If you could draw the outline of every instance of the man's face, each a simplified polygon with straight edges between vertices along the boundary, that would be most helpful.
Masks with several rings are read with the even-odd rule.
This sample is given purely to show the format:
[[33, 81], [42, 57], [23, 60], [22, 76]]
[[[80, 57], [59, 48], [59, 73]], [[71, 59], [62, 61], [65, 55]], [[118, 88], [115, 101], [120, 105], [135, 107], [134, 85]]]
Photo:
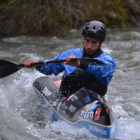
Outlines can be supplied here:
[[100, 46], [100, 40], [92, 38], [86, 37], [85, 35], [84, 39], [85, 53], [88, 55], [93, 55], [95, 52], [96, 54], [96, 52]]

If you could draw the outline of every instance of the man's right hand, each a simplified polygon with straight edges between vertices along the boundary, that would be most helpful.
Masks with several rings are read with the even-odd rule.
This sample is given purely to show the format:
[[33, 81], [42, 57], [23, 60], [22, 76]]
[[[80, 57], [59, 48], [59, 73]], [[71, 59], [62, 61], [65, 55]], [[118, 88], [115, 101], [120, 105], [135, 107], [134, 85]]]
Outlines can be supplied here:
[[76, 58], [78, 58], [72, 55], [70, 57], [69, 55], [66, 59], [66, 63], [65, 61], [64, 64], [74, 66], [79, 66], [80, 65], [80, 61], [71, 62], [71, 59]]
[[25, 67], [30, 68], [34, 69], [33, 68], [35, 67], [31, 67], [30, 64], [32, 63], [36, 63], [40, 61], [33, 59], [27, 59], [25, 63], [24, 62]]

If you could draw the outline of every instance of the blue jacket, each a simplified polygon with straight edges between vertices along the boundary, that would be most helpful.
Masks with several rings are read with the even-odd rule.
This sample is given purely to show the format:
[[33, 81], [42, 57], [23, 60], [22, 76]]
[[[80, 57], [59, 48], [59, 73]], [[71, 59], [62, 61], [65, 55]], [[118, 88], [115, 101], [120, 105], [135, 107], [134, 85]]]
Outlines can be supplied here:
[[[102, 65], [104, 66], [98, 65], [91, 65], [89, 64], [87, 69], [83, 71], [93, 74], [100, 82], [106, 86], [107, 86], [112, 78], [116, 67], [116, 63], [113, 57], [109, 54], [105, 52], [102, 53], [102, 54], [95, 58], [106, 64], [108, 65]], [[63, 71], [65, 70], [64, 75], [64, 77], [72, 73], [77, 68], [74, 66], [66, 65], [63, 63], [59, 63], [61, 64], [51, 64], [45, 65], [41, 68], [36, 70], [46, 75], [51, 75], [52, 73], [56, 75], [57, 75]], [[57, 60], [66, 59], [68, 56], [73, 55], [79, 58], [89, 58], [91, 57], [87, 57], [83, 56], [83, 53], [84, 49], [80, 48], [76, 48], [78, 49], [71, 49], [67, 51], [63, 52], [58, 56], [49, 60]]]

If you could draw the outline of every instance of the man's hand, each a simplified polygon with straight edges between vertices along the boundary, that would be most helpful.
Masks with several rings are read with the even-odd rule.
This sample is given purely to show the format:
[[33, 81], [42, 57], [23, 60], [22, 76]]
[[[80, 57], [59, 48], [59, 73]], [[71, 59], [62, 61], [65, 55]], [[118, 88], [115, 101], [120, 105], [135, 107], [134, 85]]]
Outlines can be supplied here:
[[69, 56], [66, 58], [66, 62], [64, 62], [64, 64], [74, 66], [80, 66], [80, 61], [76, 61], [72, 62], [71, 59], [76, 58], [78, 57], [73, 56]]
[[32, 63], [36, 63], [40, 61], [32, 59], [27, 59], [25, 63], [24, 62], [25, 67], [34, 69], [34, 67], [31, 67], [30, 64]]

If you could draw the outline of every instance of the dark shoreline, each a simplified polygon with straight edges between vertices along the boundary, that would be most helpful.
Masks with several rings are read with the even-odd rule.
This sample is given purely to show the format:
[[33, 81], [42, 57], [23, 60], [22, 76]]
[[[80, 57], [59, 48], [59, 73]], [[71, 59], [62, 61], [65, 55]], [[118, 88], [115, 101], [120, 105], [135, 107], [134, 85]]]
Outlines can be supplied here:
[[101, 21], [105, 24], [107, 28], [129, 28], [140, 27], [140, 2], [136, 0], [126, 0], [122, 1], [118, 0], [113, 1], [99, 0], [101, 1], [93, 0], [88, 1], [84, 0], [76, 0], [78, 1], [70, 0], [53, 1], [51, 0], [43, 0], [37, 1], [39, 0], [21, 1], [22, 0], [6, 1], [2, 0], [0, 7], [0, 38], [11, 36], [25, 35], [44, 36], [62, 36], [64, 31], [67, 31], [71, 29], [78, 29], [82, 28], [85, 23], [92, 20], [97, 20]]

